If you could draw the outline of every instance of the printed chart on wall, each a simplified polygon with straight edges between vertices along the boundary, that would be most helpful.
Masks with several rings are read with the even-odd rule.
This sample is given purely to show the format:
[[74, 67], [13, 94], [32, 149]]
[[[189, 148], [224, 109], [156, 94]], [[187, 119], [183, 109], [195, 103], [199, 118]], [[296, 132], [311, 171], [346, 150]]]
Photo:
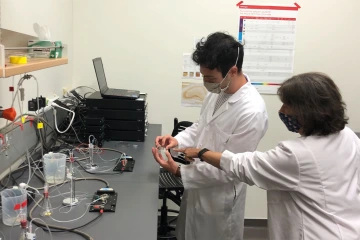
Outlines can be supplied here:
[[295, 46], [296, 26], [297, 14], [300, 7], [296, 2], [293, 6], [275, 6], [253, 5], [247, 5], [242, 1], [237, 5], [240, 9], [240, 17], [239, 34], [238, 38], [244, 45], [244, 55], [243, 72], [249, 76], [253, 84], [261, 94], [276, 94], [279, 87], [282, 82], [293, 75]]
[[200, 67], [192, 60], [191, 55], [193, 54], [189, 53], [183, 53], [183, 74], [182, 78], [189, 79], [195, 79], [202, 80], [202, 76], [200, 72]]
[[[207, 91], [203, 84], [202, 79], [202, 75], [200, 72], [200, 68], [191, 58], [191, 53], [183, 53], [183, 72], [182, 77], [183, 79], [181, 87], [182, 87], [181, 92], [181, 105], [185, 107], [201, 107], [202, 104], [206, 96]], [[194, 42], [200, 40], [194, 39]]]
[[181, 100], [181, 105], [185, 107], [201, 107], [202, 104], [207, 94], [207, 91], [203, 84], [203, 83], [184, 82], [183, 80], [182, 84], [182, 88], [181, 95], [182, 93]]

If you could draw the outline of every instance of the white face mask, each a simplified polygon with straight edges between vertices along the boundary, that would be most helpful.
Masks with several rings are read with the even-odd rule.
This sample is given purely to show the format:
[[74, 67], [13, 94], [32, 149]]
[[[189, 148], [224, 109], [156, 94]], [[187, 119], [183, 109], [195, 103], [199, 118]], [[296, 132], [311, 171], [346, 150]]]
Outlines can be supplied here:
[[[230, 68], [226, 75], [220, 83], [203, 82], [206, 89], [210, 92], [218, 94], [222, 92], [225, 92], [229, 87], [231, 82], [231, 78], [228, 82], [227, 86], [225, 88], [221, 88], [221, 84], [224, 82], [227, 77], [228, 73], [230, 72], [231, 68]], [[238, 59], [239, 55], [239, 46], [238, 48], [238, 53], [235, 65], [233, 66], [237, 66]]]
[[230, 79], [226, 87], [222, 89], [221, 86], [221, 85], [224, 81], [226, 79], [227, 75], [226, 75], [224, 79], [219, 83], [205, 82], [204, 83], [205, 88], [210, 92], [218, 94], [227, 90], [230, 84]]

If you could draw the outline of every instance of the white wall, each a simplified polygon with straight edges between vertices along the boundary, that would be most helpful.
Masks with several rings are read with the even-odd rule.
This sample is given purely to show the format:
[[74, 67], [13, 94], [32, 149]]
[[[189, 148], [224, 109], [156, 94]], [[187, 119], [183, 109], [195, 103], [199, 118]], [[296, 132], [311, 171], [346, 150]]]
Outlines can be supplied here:
[[[155, 1], [109, 0], [97, 1], [75, 0], [74, 5], [74, 84], [97, 87], [91, 59], [99, 56], [103, 58], [109, 86], [116, 88], [138, 89], [149, 94], [149, 122], [163, 124], [163, 134], [170, 133], [172, 128], [172, 118], [177, 117], [181, 120], [196, 120], [199, 114], [199, 108], [185, 108], [180, 106], [182, 52], [192, 52], [193, 37], [201, 37], [215, 31], [226, 31], [237, 37], [239, 11], [235, 6], [238, 1], [228, 0], [185, 0], [179, 1], [159, 0]], [[360, 9], [360, 2], [356, 0], [348, 0], [346, 4], [333, 0], [298, 0], [301, 8], [298, 15], [295, 66], [295, 73], [310, 71], [321, 71], [330, 75], [338, 85], [348, 105], [348, 114], [350, 118], [350, 126], [353, 130], [360, 131], [357, 91], [360, 87], [358, 76], [360, 48], [357, 43], [360, 36], [358, 27], [359, 15], [356, 11]], [[278, 141], [296, 136], [289, 133], [278, 118], [277, 112], [281, 105], [277, 96], [263, 96], [267, 105], [270, 127], [258, 149], [266, 150], [275, 146]], [[246, 218], [266, 218], [266, 193], [256, 188], [249, 188], [246, 211]], [[291, 3], [295, 1], [286, 0], [260, 1], [250, 0], [246, 3]]]
[[[1, 27], [10, 30], [30, 35], [35, 35], [33, 28], [33, 23], [37, 22], [41, 25], [46, 25], [50, 28], [52, 36], [52, 40], [59, 40], [68, 45], [66, 52], [69, 58], [69, 64], [53, 68], [37, 71], [31, 73], [38, 79], [40, 87], [40, 95], [47, 97], [51, 97], [55, 94], [61, 96], [62, 92], [62, 87], [72, 88], [72, 79], [73, 35], [73, 11], [72, 0], [53, 1], [43, 0], [1, 0]], [[8, 78], [0, 78], [0, 105], [6, 108], [11, 106], [11, 94], [8, 90], [12, 83], [12, 77]], [[25, 89], [25, 93], [24, 110], [27, 110], [27, 101], [32, 98], [36, 97], [36, 83], [32, 80], [30, 81], [25, 81], [23, 85]], [[14, 76], [15, 83], [16, 85], [21, 76]], [[6, 121], [0, 121], [0, 128], [4, 123]], [[16, 107], [18, 112], [18, 105], [16, 101]]]

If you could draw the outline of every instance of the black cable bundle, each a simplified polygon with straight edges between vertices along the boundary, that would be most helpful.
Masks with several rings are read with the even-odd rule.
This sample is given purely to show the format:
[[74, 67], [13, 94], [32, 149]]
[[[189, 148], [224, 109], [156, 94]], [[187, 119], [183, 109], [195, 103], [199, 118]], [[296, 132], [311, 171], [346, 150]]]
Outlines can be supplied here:
[[[90, 240], [94, 240], [92, 237], [84, 232], [77, 230], [84, 227], [99, 219], [102, 214], [101, 214], [96, 217], [88, 222], [80, 226], [73, 228], [67, 228], [59, 226], [47, 224], [49, 228], [52, 233], [63, 232], [70, 232], [81, 236], [85, 239]], [[30, 210], [28, 216], [28, 221], [32, 221], [35, 225], [41, 227], [44, 231], [48, 231], [46, 224], [45, 224], [38, 220], [33, 218], [32, 215], [33, 212], [40, 204], [43, 201], [44, 197], [41, 197]], [[79, 178], [74, 181], [93, 180], [99, 181], [104, 182], [107, 188], [109, 187], [109, 183], [105, 180], [100, 178]], [[35, 174], [40, 180], [44, 182], [44, 180], [41, 176], [36, 173]]]
[[[72, 109], [75, 113], [75, 118], [71, 129], [65, 133], [60, 135], [61, 134], [58, 135], [60, 139], [67, 143], [71, 144], [80, 143], [86, 140], [81, 133], [82, 133], [85, 127], [84, 121], [83, 120], [85, 116], [85, 100], [83, 97], [80, 99], [72, 97], [73, 102], [76, 103], [75, 107]], [[70, 117], [68, 114], [68, 117], [59, 125], [59, 129], [65, 129], [70, 123]]]

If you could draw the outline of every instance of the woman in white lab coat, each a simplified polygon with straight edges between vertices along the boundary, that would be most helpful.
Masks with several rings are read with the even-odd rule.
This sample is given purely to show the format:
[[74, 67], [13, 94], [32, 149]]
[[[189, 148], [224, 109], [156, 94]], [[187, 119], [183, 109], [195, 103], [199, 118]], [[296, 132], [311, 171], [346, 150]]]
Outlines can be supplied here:
[[[284, 82], [279, 89], [278, 93], [283, 104], [279, 112], [279, 116], [289, 131], [300, 133], [300, 138], [281, 142], [273, 149], [266, 152], [256, 152], [234, 153], [226, 150], [222, 153], [201, 149], [190, 148], [181, 150], [189, 160], [197, 158], [223, 170], [226, 174], [250, 185], [255, 185], [268, 191], [268, 218], [269, 236], [271, 240], [360, 240], [360, 140], [351, 129], [345, 126], [348, 120], [345, 115], [345, 105], [335, 83], [326, 75], [319, 73], [306, 73], [295, 76]], [[153, 155], [162, 167], [172, 169], [176, 164], [168, 154], [168, 161], [164, 161], [154, 148]]]

